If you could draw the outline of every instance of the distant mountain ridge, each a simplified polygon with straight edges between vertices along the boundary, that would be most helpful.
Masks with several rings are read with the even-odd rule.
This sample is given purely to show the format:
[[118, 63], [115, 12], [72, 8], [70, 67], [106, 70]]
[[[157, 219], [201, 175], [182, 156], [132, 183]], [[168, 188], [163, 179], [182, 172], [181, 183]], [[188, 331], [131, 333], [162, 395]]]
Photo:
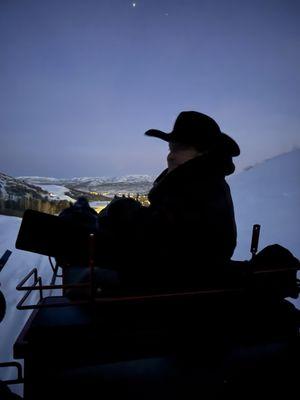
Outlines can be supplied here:
[[53, 213], [57, 213], [69, 205], [69, 202], [62, 200], [52, 200], [49, 193], [38, 186], [36, 186], [29, 182], [22, 181], [0, 172], [0, 214], [22, 216], [24, 210], [29, 208], [44, 212]]
[[131, 193], [147, 194], [152, 185], [153, 179], [150, 175], [128, 175], [120, 177], [77, 177], [69, 179], [61, 178], [35, 177], [18, 177], [17, 179], [21, 181], [36, 185], [55, 185], [67, 187], [71, 191], [77, 190], [88, 193], [98, 192], [99, 193], [104, 193], [109, 196], [122, 193], [124, 194]]
[[93, 185], [97, 184], [118, 183], [138, 183], [145, 182], [152, 183], [154, 180], [154, 178], [148, 175], [141, 175], [135, 174], [133, 175], [127, 175], [119, 177], [110, 177], [106, 176], [96, 177], [76, 177], [68, 179], [69, 178], [54, 178], [50, 177], [28, 176], [22, 176], [15, 178], [17, 179], [26, 182], [37, 184], [57, 184], [62, 185], [66, 183], [75, 184], [81, 184], [81, 183]]

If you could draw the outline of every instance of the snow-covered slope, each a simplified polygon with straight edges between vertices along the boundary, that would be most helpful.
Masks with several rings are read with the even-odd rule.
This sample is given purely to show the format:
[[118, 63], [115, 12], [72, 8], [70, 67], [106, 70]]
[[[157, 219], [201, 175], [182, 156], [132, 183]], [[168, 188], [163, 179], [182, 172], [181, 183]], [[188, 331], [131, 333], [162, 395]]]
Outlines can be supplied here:
[[[8, 361], [12, 359], [12, 347], [19, 333], [30, 315], [31, 311], [20, 311], [16, 310], [17, 303], [24, 294], [16, 291], [16, 286], [30, 271], [33, 267], [37, 267], [44, 283], [49, 282], [51, 274], [51, 268], [47, 257], [40, 255], [15, 249], [15, 243], [21, 222], [21, 218], [0, 215], [0, 258], [7, 249], [13, 251], [6, 264], [1, 272], [0, 277], [1, 289], [6, 299], [7, 307], [5, 318], [0, 325], [0, 362]], [[13, 371], [10, 370], [0, 369], [0, 379], [5, 379], [11, 376]], [[38, 291], [28, 300], [35, 304], [38, 299]]]
[[261, 229], [260, 248], [272, 243], [277, 243], [289, 248], [300, 259], [300, 150], [295, 150], [289, 153], [281, 155], [266, 161], [248, 170], [232, 176], [228, 181], [230, 185], [235, 207], [235, 211], [238, 230], [238, 244], [234, 256], [235, 259], [242, 259], [249, 258], [250, 245], [252, 229], [253, 224], [257, 223], [261, 225]]
[[17, 179], [5, 174], [0, 172], [0, 198], [4, 200], [11, 199], [15, 199], [21, 196], [29, 196], [33, 198], [41, 199], [45, 197], [48, 193], [44, 190], [39, 187], [35, 186], [29, 182], [24, 181]]
[[[55, 190], [59, 192], [59, 195], [50, 194], [48, 190], [53, 190], [53, 184], [49, 187], [40, 187], [28, 182], [17, 179], [0, 172], [0, 214], [9, 215], [22, 216], [25, 209], [29, 208], [40, 211], [54, 214], [59, 212], [68, 206], [70, 201], [74, 201], [73, 199], [65, 195], [61, 186]], [[64, 187], [64, 189], [67, 193], [70, 190]]]
[[48, 192], [51, 199], [54, 200], [66, 200], [70, 202], [74, 202], [75, 200], [69, 196], [68, 196], [65, 194], [69, 192], [69, 189], [63, 186], [50, 184], [41, 184], [40, 187], [44, 190]]

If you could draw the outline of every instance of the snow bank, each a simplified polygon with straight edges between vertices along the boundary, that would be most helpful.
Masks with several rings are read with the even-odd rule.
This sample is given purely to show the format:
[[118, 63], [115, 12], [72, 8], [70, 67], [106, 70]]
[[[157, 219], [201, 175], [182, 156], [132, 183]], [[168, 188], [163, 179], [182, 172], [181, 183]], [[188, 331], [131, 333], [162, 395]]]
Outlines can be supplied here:
[[[21, 223], [21, 219], [16, 217], [11, 217], [0, 215], [0, 257], [8, 248], [12, 253], [6, 264], [1, 272], [0, 277], [1, 289], [6, 299], [7, 306], [5, 318], [0, 325], [0, 362], [8, 361], [12, 359], [12, 351], [13, 345], [17, 337], [28, 318], [31, 312], [30, 310], [22, 311], [17, 311], [16, 306], [20, 299], [25, 294], [16, 291], [16, 286], [33, 267], [37, 267], [44, 283], [50, 282], [52, 271], [47, 257], [15, 249], [15, 243], [18, 231]], [[11, 377], [12, 371], [7, 369], [0, 369], [0, 379], [6, 379]], [[38, 291], [28, 300], [36, 304], [38, 298]]]
[[252, 230], [252, 226], [257, 223], [261, 225], [260, 249], [270, 244], [277, 243], [288, 248], [298, 258], [300, 258], [300, 187], [299, 183], [300, 169], [300, 150], [294, 151], [274, 158], [260, 164], [249, 170], [233, 176], [228, 180], [230, 185], [235, 208], [235, 212], [238, 230], [238, 244], [234, 256], [235, 259], [247, 259], [250, 255], [250, 246]]

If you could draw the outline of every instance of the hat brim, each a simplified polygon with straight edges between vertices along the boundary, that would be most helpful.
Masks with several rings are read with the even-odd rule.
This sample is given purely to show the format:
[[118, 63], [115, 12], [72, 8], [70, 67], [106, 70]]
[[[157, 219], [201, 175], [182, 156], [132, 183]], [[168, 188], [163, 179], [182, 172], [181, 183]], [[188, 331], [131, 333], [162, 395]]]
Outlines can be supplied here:
[[[217, 142], [219, 142], [225, 149], [231, 153], [231, 156], [235, 157], [240, 155], [240, 149], [237, 143], [228, 135], [223, 132], [216, 137], [218, 139]], [[153, 129], [151, 129], [147, 131], [146, 130], [145, 135], [151, 137], [155, 137], [168, 142], [176, 141], [172, 133], [174, 132], [167, 133], [159, 130]], [[192, 142], [191, 145], [193, 145]]]
[[230, 153], [232, 157], [235, 157], [240, 155], [240, 150], [239, 146], [235, 141], [234, 139], [233, 139], [228, 135], [223, 132], [221, 132], [221, 135], [219, 135], [222, 144]]
[[146, 130], [145, 135], [151, 137], [156, 137], [163, 140], [168, 142], [172, 141], [171, 133], [166, 133], [162, 131], [154, 129], [151, 129], [147, 131]]

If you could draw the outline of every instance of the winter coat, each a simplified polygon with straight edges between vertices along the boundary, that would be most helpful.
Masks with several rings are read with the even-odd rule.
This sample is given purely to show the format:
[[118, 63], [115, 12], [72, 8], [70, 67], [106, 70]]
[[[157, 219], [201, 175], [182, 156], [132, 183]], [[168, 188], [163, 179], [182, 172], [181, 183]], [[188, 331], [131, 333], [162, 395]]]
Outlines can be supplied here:
[[169, 173], [165, 171], [157, 178], [152, 189], [149, 194], [150, 206], [149, 211], [151, 217], [155, 219], [165, 235], [165, 240], [168, 251], [174, 257], [186, 258], [191, 256], [195, 260], [202, 260], [209, 259], [222, 262], [230, 259], [236, 245], [236, 229], [233, 206], [229, 187], [225, 180], [224, 175], [220, 165], [215, 165], [212, 159], [207, 155], [190, 160]]
[[[225, 174], [229, 173], [225, 167], [223, 162], [208, 154], [193, 159], [181, 165], [169, 173], [164, 170], [155, 181], [149, 195], [150, 207], [129, 207], [130, 221], [124, 217], [123, 223], [119, 213], [116, 231], [121, 232], [122, 240], [119, 244], [117, 253], [121, 256], [117, 267], [128, 282], [144, 282], [150, 285], [175, 286], [197, 286], [209, 276], [216, 276], [214, 266], [222, 265], [231, 259], [236, 243], [236, 229], [233, 206], [229, 187], [225, 180]], [[113, 219], [113, 213], [107, 217]]]

